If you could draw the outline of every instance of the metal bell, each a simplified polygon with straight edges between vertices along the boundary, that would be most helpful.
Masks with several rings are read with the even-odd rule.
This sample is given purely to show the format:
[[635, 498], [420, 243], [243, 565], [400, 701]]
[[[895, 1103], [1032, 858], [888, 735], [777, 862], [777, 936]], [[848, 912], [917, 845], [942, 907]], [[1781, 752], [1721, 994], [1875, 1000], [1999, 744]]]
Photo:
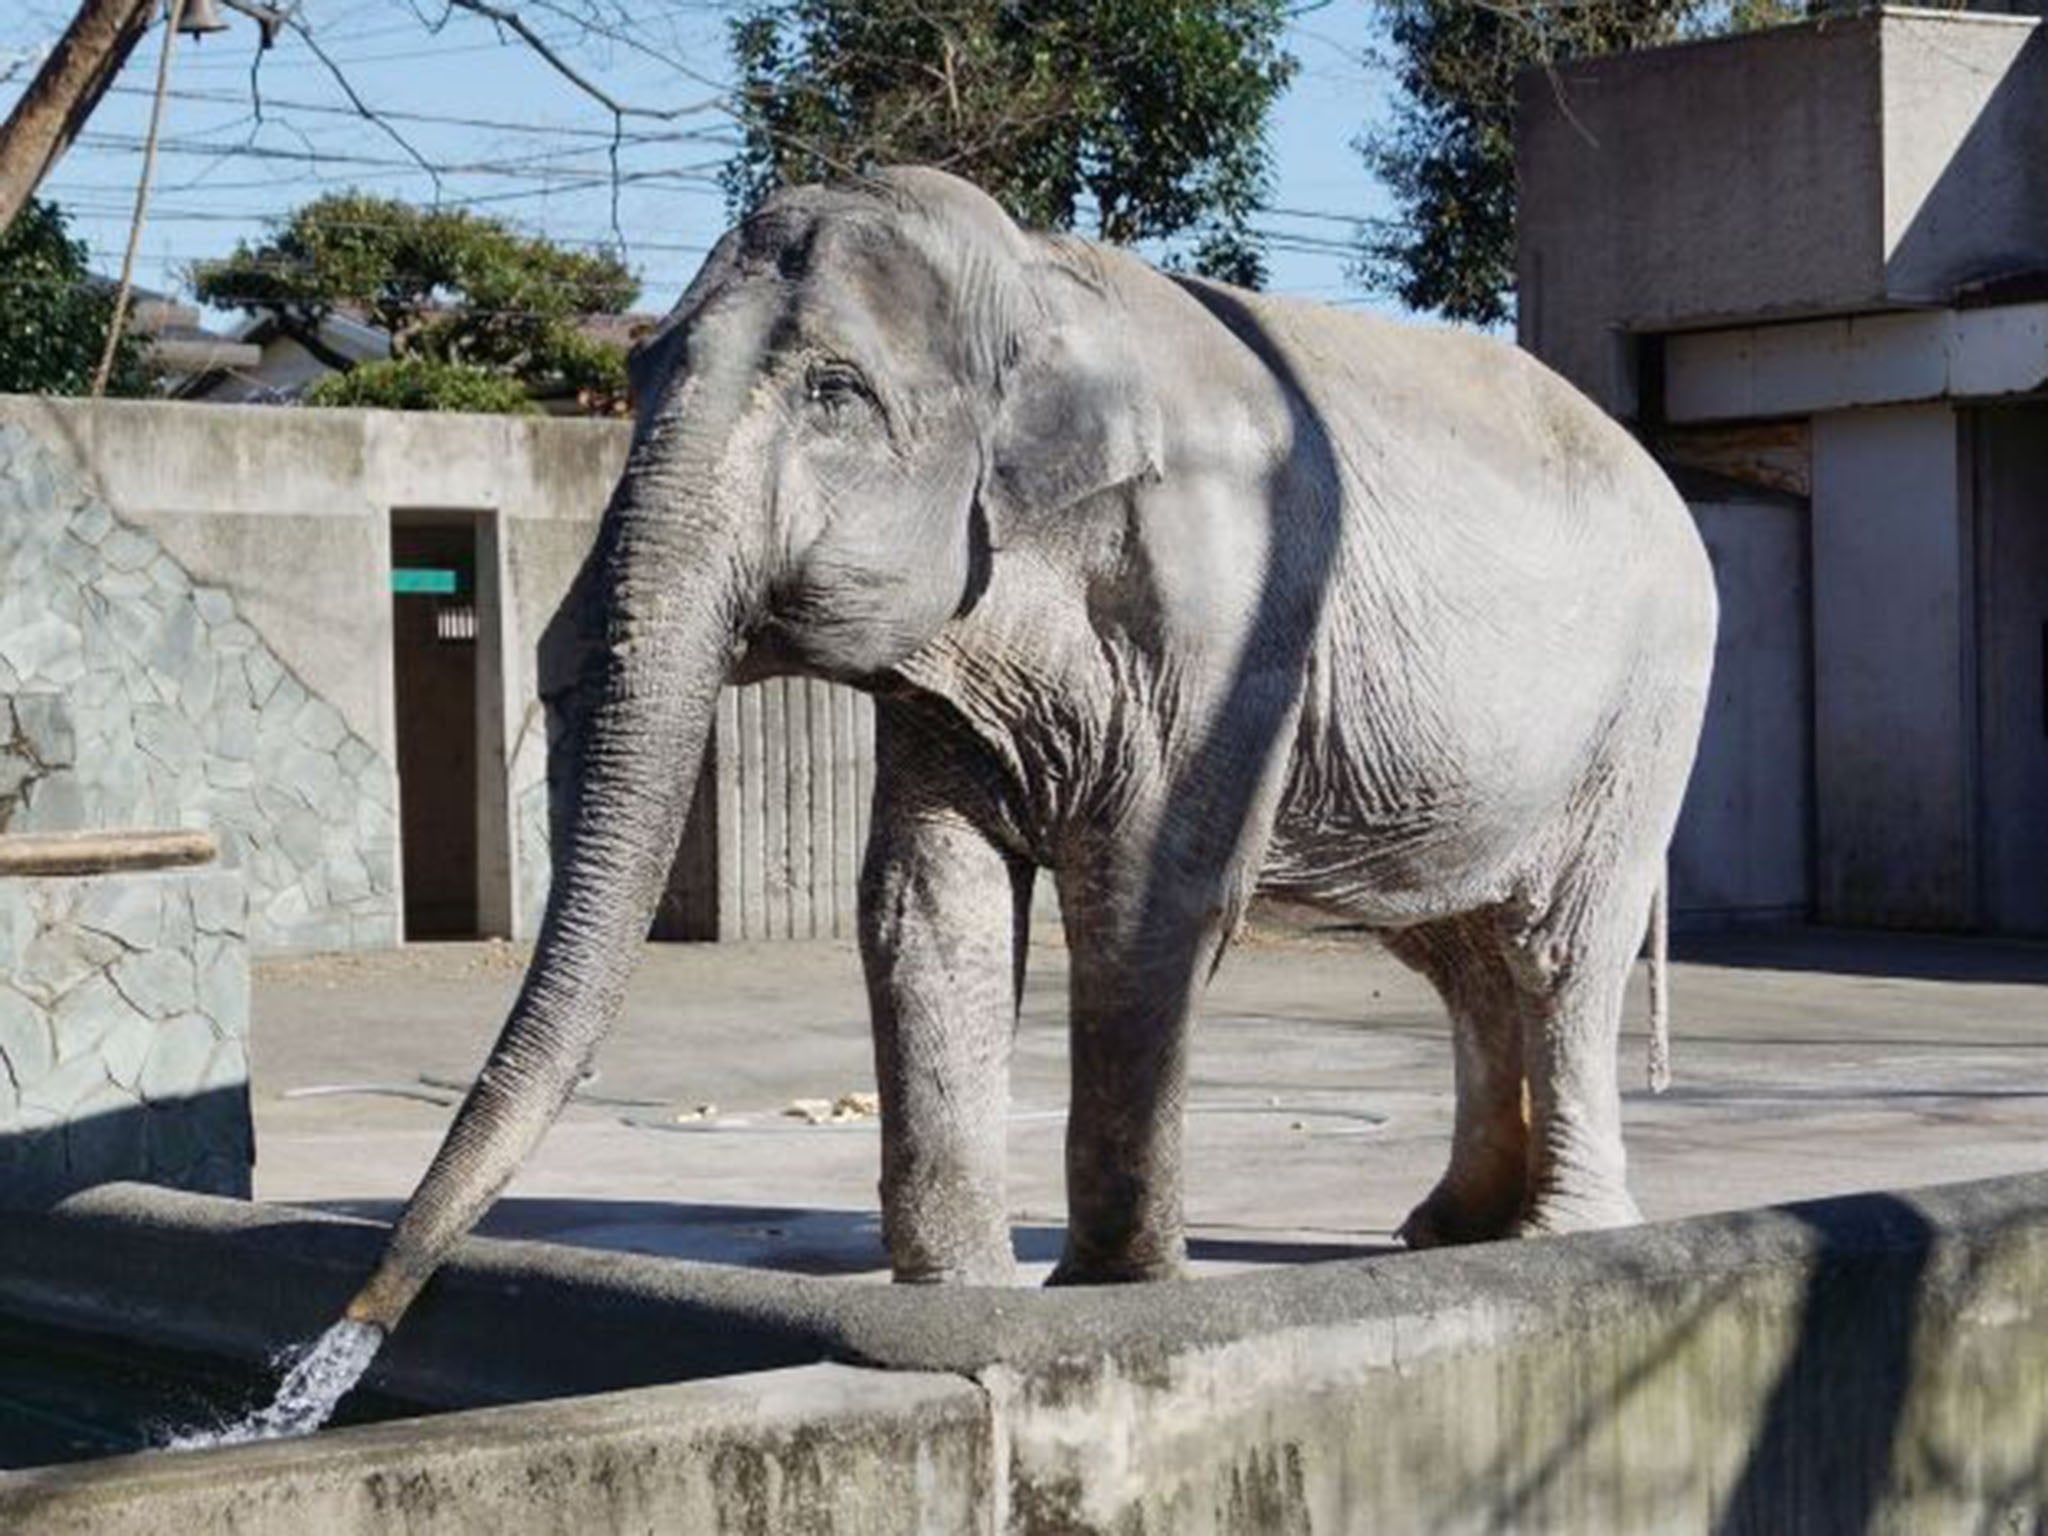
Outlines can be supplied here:
[[178, 26], [179, 34], [197, 38], [227, 30], [229, 25], [219, 16], [214, 0], [186, 0]]

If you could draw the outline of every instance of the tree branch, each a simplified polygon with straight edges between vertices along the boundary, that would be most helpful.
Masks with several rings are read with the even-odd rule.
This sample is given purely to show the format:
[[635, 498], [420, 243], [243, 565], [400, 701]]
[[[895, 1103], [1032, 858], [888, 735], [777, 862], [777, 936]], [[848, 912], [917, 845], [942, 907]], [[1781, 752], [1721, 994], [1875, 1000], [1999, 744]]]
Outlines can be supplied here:
[[152, 22], [158, 0], [86, 0], [0, 130], [0, 233], [5, 231], [73, 141]]
[[520, 13], [487, 0], [445, 0], [451, 9], [461, 9], [489, 20], [514, 33], [553, 70], [617, 117], [633, 116], [669, 121], [725, 106], [725, 93], [704, 101], [673, 108], [655, 108], [625, 103], [574, 67]]
[[345, 95], [357, 113], [400, 147], [430, 178], [433, 184], [435, 204], [440, 202], [443, 184], [439, 169], [422, 155], [411, 142], [364, 102], [343, 70], [321, 46], [310, 28], [295, 16], [282, 18], [303, 40]]

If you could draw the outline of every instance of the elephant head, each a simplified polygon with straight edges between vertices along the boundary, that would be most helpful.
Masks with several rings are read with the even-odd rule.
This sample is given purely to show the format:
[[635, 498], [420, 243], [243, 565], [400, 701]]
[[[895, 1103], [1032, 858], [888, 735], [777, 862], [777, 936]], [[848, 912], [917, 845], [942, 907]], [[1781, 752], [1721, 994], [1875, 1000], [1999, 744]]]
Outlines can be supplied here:
[[721, 240], [671, 316], [633, 359], [638, 420], [626, 467], [603, 520], [582, 595], [597, 656], [567, 831], [533, 962], [499, 1039], [348, 1316], [389, 1331], [444, 1255], [486, 1209], [557, 1114], [616, 1015], [678, 843], [722, 683], [793, 672], [870, 683], [934, 640], [980, 599], [1006, 527], [1157, 470], [1159, 425], [1098, 255], [1080, 244], [1024, 234], [980, 191], [939, 172], [899, 169], [847, 188], [804, 188], [780, 194]]

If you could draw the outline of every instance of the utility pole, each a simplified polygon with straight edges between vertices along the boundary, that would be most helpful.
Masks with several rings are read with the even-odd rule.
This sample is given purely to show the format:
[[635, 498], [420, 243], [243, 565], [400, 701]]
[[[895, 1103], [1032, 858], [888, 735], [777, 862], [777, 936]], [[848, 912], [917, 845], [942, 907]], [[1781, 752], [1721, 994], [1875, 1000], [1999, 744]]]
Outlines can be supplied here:
[[148, 31], [162, 0], [84, 0], [76, 16], [0, 130], [0, 234], [5, 231], [82, 128], [144, 34]]

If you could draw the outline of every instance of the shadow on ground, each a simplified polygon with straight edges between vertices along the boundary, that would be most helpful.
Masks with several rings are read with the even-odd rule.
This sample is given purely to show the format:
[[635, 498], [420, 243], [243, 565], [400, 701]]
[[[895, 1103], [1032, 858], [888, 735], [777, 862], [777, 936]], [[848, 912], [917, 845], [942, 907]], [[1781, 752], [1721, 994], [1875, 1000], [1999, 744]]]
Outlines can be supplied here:
[[[579, 1247], [818, 1276], [881, 1274], [888, 1266], [878, 1212], [822, 1208], [516, 1196], [500, 1200], [477, 1227], [479, 1235], [502, 1239], [543, 1241]], [[1189, 1257], [1198, 1264], [1284, 1266], [1369, 1257], [1403, 1250], [1386, 1244], [1303, 1239], [1247, 1233], [1243, 1236], [1190, 1236]], [[1060, 1255], [1065, 1232], [1059, 1227], [1021, 1224], [1013, 1228], [1013, 1243], [1019, 1262], [1027, 1267], [1051, 1265]], [[306, 1208], [389, 1224], [404, 1207], [400, 1200], [364, 1199], [309, 1202]]]
[[1673, 954], [1680, 961], [1728, 968], [1804, 972], [1946, 982], [2048, 985], [2048, 941], [2011, 940], [1969, 936], [1798, 928], [1674, 935]]

